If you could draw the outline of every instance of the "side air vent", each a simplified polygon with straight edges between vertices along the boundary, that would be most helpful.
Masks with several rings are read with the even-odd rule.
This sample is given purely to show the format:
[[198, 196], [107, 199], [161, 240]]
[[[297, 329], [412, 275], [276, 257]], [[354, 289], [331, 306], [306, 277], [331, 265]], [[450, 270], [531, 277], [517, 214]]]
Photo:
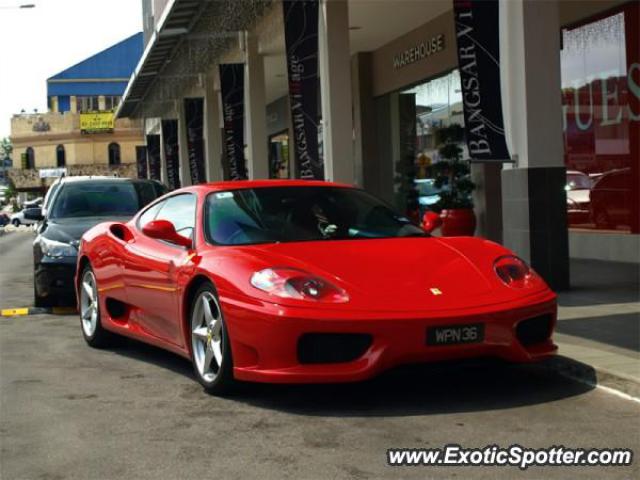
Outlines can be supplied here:
[[132, 235], [128, 228], [125, 225], [116, 223], [109, 227], [110, 232], [117, 238], [123, 241], [127, 242], [132, 239]]

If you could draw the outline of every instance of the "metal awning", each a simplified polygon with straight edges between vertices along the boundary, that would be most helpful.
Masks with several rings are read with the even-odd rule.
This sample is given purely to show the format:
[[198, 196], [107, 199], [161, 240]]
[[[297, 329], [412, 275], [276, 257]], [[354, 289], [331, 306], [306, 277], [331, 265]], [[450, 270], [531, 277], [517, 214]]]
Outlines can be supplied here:
[[185, 35], [189, 33], [207, 3], [200, 0], [169, 0], [162, 16], [157, 23], [156, 28], [146, 46], [142, 56], [130, 78], [121, 102], [116, 112], [116, 118], [132, 116], [158, 76], [162, 71]]

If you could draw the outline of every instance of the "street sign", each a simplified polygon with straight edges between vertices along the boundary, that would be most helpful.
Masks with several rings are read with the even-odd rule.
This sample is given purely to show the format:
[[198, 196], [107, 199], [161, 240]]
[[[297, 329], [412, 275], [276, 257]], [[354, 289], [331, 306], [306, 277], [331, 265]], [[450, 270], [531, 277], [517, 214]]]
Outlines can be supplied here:
[[39, 178], [56, 178], [61, 177], [67, 175], [67, 169], [65, 168], [51, 168], [49, 169], [40, 169], [39, 172]]

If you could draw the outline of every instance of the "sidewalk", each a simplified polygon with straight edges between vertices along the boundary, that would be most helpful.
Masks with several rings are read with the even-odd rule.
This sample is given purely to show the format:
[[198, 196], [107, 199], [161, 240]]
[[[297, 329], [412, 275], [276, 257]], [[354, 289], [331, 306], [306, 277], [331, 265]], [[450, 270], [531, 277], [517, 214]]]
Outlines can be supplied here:
[[615, 388], [636, 397], [640, 397], [640, 269], [639, 265], [589, 260], [573, 259], [571, 263], [571, 291], [559, 293], [559, 319], [555, 337], [560, 356], [556, 364], [570, 375], [578, 376], [585, 380]]

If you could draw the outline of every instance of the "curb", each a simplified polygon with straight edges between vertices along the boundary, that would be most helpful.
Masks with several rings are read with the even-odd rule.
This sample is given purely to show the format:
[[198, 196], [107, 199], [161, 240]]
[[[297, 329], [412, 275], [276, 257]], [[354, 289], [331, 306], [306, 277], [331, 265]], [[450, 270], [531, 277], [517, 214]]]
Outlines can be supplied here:
[[74, 307], [52, 307], [48, 308], [28, 307], [23, 308], [2, 309], [0, 312], [0, 317], [9, 317], [26, 316], [44, 314], [50, 314], [63, 315], [76, 313], [77, 309]]
[[570, 358], [559, 355], [547, 361], [546, 365], [553, 370], [562, 375], [573, 380], [595, 387], [600, 386], [605, 387], [635, 398], [640, 398], [640, 380], [602, 368], [597, 368]]

